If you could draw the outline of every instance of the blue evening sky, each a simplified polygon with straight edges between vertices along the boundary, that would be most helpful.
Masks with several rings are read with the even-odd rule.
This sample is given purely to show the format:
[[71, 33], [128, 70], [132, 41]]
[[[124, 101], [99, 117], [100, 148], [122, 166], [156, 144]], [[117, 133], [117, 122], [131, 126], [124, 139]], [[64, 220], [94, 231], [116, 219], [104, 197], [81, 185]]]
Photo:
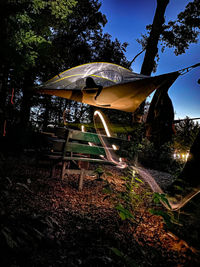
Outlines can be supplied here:
[[[108, 21], [103, 30], [111, 35], [113, 40], [117, 38], [121, 43], [126, 42], [130, 43], [127, 48], [126, 56], [128, 60], [132, 60], [141, 50], [141, 46], [137, 43], [136, 39], [142, 36], [140, 35], [146, 33], [145, 26], [152, 23], [156, 7], [156, 0], [99, 0], [102, 4], [101, 8], [101, 12], [106, 15]], [[186, 116], [193, 117], [200, 117], [200, 86], [197, 82], [200, 77], [200, 67], [197, 67], [186, 74], [178, 77], [178, 78], [168, 91], [173, 103], [175, 112], [175, 118], [185, 118]], [[200, 41], [196, 44], [191, 44], [185, 54], [177, 56], [173, 53], [173, 48], [166, 48], [164, 53], [159, 52], [160, 59], [156, 73], [152, 73], [152, 76], [175, 71], [200, 62]], [[174, 20], [180, 12], [184, 10], [186, 5], [192, 1], [186, 0], [171, 0], [167, 7], [165, 15], [166, 23], [170, 20]], [[136, 61], [131, 65], [134, 72], [140, 73], [141, 66], [143, 61], [144, 53], [136, 59]]]

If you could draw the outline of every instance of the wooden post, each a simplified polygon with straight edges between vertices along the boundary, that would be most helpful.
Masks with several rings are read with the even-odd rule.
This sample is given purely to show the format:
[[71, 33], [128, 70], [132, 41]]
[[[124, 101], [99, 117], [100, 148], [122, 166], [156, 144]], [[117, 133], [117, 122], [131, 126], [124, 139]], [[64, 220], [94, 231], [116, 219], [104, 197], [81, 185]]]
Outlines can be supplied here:
[[64, 161], [62, 167], [61, 180], [64, 180], [64, 178], [66, 170], [66, 163], [67, 165], [66, 161]]
[[50, 173], [50, 178], [51, 178], [55, 177], [56, 169], [56, 164], [58, 163], [52, 160], [50, 160], [50, 170], [51, 168]]
[[79, 185], [78, 190], [81, 191], [82, 191], [83, 185], [83, 180], [85, 173], [85, 169], [81, 169], [80, 177], [79, 181]]

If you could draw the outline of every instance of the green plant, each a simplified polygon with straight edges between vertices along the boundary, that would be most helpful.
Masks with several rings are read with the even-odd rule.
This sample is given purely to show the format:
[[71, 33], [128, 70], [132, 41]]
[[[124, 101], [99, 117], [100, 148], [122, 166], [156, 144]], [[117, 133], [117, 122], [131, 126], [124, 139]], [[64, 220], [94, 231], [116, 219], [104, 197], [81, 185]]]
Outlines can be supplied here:
[[95, 174], [97, 175], [97, 179], [101, 179], [101, 178], [104, 173], [104, 169], [100, 166], [99, 166], [95, 169], [94, 174]]
[[143, 200], [143, 196], [142, 196], [141, 192], [138, 193], [140, 187], [143, 182], [142, 180], [138, 178], [136, 171], [132, 170], [134, 169], [129, 169], [126, 176], [121, 177], [122, 180], [124, 181], [123, 186], [125, 190], [120, 194], [117, 196], [120, 198], [125, 202], [125, 206], [131, 208], [131, 209], [136, 208], [140, 205]]
[[157, 204], [161, 202], [162, 202], [168, 206], [170, 209], [171, 207], [167, 198], [165, 194], [156, 192], [153, 194], [153, 202]]
[[[131, 168], [129, 168], [125, 176], [120, 177], [123, 181], [123, 185], [122, 183], [123, 189], [121, 190], [115, 190], [115, 185], [106, 181], [104, 187], [104, 192], [106, 195], [104, 199], [110, 198], [112, 202], [115, 209], [116, 209], [121, 220], [128, 220], [129, 222], [138, 224], [141, 222], [143, 214], [140, 216], [136, 218], [136, 214], [140, 207], [142, 206], [146, 206], [146, 204], [150, 201], [147, 201], [151, 195], [148, 191], [144, 190], [141, 189], [141, 185], [144, 184], [142, 180], [138, 178], [137, 173]], [[146, 202], [145, 204], [143, 203]]]
[[103, 178], [102, 177], [105, 173], [108, 177], [109, 176], [113, 175], [109, 172], [105, 171], [105, 169], [103, 169], [100, 165], [94, 170], [94, 174], [98, 175], [97, 176], [97, 180], [98, 178], [99, 180]]
[[[165, 194], [157, 193], [158, 192], [153, 193], [148, 191], [147, 189], [143, 189], [141, 186], [143, 182], [138, 176], [136, 172], [131, 168], [129, 168], [125, 176], [120, 177], [124, 181], [123, 186], [123, 190], [115, 190], [115, 184], [109, 182], [105, 180], [104, 188], [104, 192], [106, 195], [104, 199], [110, 198], [112, 202], [114, 207], [117, 211], [120, 218], [123, 221], [127, 220], [130, 223], [135, 225], [134, 232], [143, 219], [145, 212], [149, 211], [153, 215], [157, 215], [162, 217], [164, 221], [168, 228], [172, 228], [174, 224], [181, 225], [175, 212], [168, 210], [163, 210], [163, 206], [160, 204], [163, 203], [171, 208], [167, 198]], [[153, 208], [151, 207], [153, 203]]]
[[168, 228], [172, 228], [173, 226], [173, 224], [181, 225], [178, 218], [174, 212], [170, 210], [164, 210], [160, 209], [160, 203], [162, 203], [166, 204], [170, 209], [171, 207], [166, 195], [162, 193], [159, 193], [155, 192], [152, 197], [153, 203], [156, 205], [154, 209], [149, 209], [149, 211], [151, 214], [160, 216], [163, 218], [164, 222], [167, 226]]

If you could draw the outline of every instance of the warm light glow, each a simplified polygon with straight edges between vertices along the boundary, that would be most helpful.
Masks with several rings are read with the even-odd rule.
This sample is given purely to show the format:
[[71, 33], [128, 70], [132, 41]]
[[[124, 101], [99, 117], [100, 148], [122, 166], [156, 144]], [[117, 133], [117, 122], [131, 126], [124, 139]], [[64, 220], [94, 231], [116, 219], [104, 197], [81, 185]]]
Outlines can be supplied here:
[[[85, 132], [85, 128], [84, 125], [81, 125], [81, 131], [84, 132]], [[88, 142], [89, 146], [93, 146], [94, 145], [90, 142]]]
[[174, 159], [183, 160], [183, 161], [187, 161], [189, 156], [189, 153], [180, 153], [182, 154], [175, 152], [173, 155]]
[[[103, 139], [103, 135], [102, 137], [100, 133], [99, 137], [101, 141], [103, 146], [105, 149], [106, 155], [108, 160], [111, 161], [116, 164], [119, 168], [123, 168], [127, 167], [127, 164], [124, 162], [123, 162], [121, 158], [120, 158], [116, 155], [112, 153], [112, 150], [109, 150], [106, 145], [105, 141]], [[98, 115], [102, 123], [107, 136], [110, 137], [111, 137], [111, 134], [109, 130], [105, 120], [104, 117], [100, 111], [96, 110], [94, 113], [94, 116], [96, 116]], [[117, 150], [119, 149], [116, 145], [112, 144], [112, 146], [113, 150]], [[98, 130], [95, 123], [95, 127], [97, 134], [98, 132]]]
[[84, 125], [81, 125], [81, 131], [84, 132], [85, 132], [85, 130]]
[[118, 150], [118, 147], [117, 146], [113, 144], [112, 147], [114, 150]]
[[111, 135], [108, 128], [103, 116], [100, 112], [101, 111], [96, 110], [94, 113], [95, 117], [96, 115], [100, 115], [99, 116], [103, 124], [104, 128], [106, 132], [106, 135], [109, 137], [111, 137]]
[[[103, 124], [104, 128], [106, 132], [106, 135], [109, 137], [111, 137], [111, 135], [105, 120], [103, 116], [100, 112], [96, 110], [94, 113], [95, 117], [96, 115], [100, 115], [99, 116]], [[117, 146], [113, 144], [112, 147], [114, 150], [118, 150]]]

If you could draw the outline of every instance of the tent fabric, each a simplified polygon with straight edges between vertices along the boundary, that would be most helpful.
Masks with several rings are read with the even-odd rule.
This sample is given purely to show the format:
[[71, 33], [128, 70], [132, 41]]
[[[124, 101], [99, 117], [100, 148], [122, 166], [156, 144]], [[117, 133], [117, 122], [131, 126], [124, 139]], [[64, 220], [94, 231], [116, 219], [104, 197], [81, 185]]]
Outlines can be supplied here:
[[43, 87], [48, 87], [48, 89], [66, 89], [64, 90], [83, 89], [85, 86], [87, 77], [92, 77], [95, 83], [104, 87], [107, 87], [118, 84], [122, 84], [128, 82], [137, 80], [148, 76], [143, 75], [132, 72], [125, 68], [118, 65], [109, 63], [96, 62], [92, 63], [85, 64], [72, 68], [61, 73], [45, 83]]
[[128, 112], [134, 112], [139, 106], [152, 92], [160, 87], [164, 83], [168, 81], [175, 81], [174, 77], [178, 78], [179, 72], [174, 72], [153, 77], [143, 75], [135, 73], [127, 69], [115, 64], [109, 63], [95, 62], [97, 63], [90, 63], [78, 66], [65, 71], [56, 76], [39, 87], [38, 92], [57, 96], [73, 100], [98, 107], [110, 108]]
[[[146, 137], [152, 142], [153, 142], [156, 147], [159, 147], [165, 143], [171, 140], [174, 133], [173, 125], [174, 121], [174, 110], [172, 102], [168, 94], [168, 91], [173, 82], [173, 80], [168, 80], [170, 81], [166, 81], [163, 85], [161, 85], [155, 93], [152, 99], [149, 109], [146, 121]], [[175, 75], [174, 80], [178, 77], [178, 73], [176, 78], [176, 76]]]

